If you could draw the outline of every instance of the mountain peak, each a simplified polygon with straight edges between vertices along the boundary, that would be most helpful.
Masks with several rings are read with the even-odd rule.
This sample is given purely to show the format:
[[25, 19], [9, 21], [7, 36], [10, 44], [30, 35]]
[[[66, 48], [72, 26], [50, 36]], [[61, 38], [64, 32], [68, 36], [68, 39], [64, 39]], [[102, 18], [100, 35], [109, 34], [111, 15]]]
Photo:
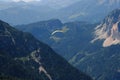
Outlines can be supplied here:
[[6, 27], [7, 26], [10, 24], [3, 22], [1, 19], [0, 21], [0, 31], [5, 31]]
[[[0, 19], [0, 24], [6, 23], [7, 22], [5, 22], [1, 20]], [[7, 24], [8, 24], [9, 23], [7, 23]]]
[[93, 42], [97, 40], [102, 40], [103, 39], [104, 40], [103, 45], [103, 47], [107, 47], [113, 45], [119, 44], [120, 42], [120, 9], [115, 9], [117, 10], [114, 10], [104, 19], [102, 23], [95, 28], [95, 36], [96, 36], [94, 40], [91, 42]]
[[[120, 19], [120, 9], [116, 9], [114, 10], [105, 18], [106, 22], [111, 23], [115, 23], [119, 21]], [[110, 21], [110, 18], [112, 22], [108, 22]]]
[[58, 19], [51, 19], [46, 22], [48, 22], [56, 24], [60, 24], [61, 26], [62, 22]]
[[48, 27], [46, 28], [54, 29], [55, 27], [59, 27], [58, 28], [62, 26], [64, 24], [58, 19], [51, 19], [49, 20], [41, 21], [34, 23], [28, 24], [30, 27], [30, 25], [34, 25], [36, 28], [38, 24], [39, 26], [39, 27], [43, 28]]

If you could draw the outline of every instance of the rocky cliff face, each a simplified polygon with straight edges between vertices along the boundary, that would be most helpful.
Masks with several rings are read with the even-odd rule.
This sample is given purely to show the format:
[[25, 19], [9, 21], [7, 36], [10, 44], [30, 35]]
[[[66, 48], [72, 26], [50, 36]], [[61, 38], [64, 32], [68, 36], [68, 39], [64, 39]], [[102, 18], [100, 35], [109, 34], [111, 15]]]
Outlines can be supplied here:
[[99, 40], [103, 39], [104, 40], [103, 45], [103, 47], [107, 47], [112, 45], [119, 44], [120, 42], [120, 9], [116, 9], [118, 10], [115, 10], [106, 17], [102, 23], [95, 28], [95, 36], [96, 36], [94, 40], [93, 39], [93, 43], [95, 40], [98, 40], [101, 39]]

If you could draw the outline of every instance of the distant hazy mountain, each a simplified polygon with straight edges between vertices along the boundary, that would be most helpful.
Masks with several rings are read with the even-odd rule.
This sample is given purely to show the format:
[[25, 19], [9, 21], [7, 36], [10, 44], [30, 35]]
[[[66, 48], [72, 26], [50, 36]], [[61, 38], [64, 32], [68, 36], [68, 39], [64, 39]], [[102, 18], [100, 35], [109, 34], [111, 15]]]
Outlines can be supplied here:
[[8, 24], [2, 21], [0, 21], [0, 79], [4, 80], [17, 80], [21, 79], [26, 80], [92, 80], [90, 77], [79, 71], [70, 65], [65, 59], [61, 57], [57, 54], [47, 45], [41, 42], [34, 38], [31, 34], [27, 33], [23, 33], [22, 31], [19, 31], [12, 27]]
[[5, 21], [8, 22], [13, 25], [20, 24], [25, 24], [38, 21], [43, 20], [47, 20], [51, 18], [55, 18], [56, 16], [55, 17], [56, 12], [55, 14], [56, 10], [57, 10], [64, 7], [68, 6], [80, 0], [69, 1], [69, 0], [60, 1], [62, 0], [49, 0], [45, 1], [47, 0], [36, 1], [28, 2], [20, 1], [16, 2], [12, 1], [7, 0], [9, 1], [0, 1], [0, 18]]
[[82, 21], [80, 20], [84, 21], [97, 22], [101, 20], [110, 12], [115, 9], [120, 7], [120, 0], [82, 0], [69, 6], [65, 8], [58, 10], [57, 17], [58, 15], [58, 18], [64, 21], [71, 21], [78, 20]]
[[[37, 6], [40, 6], [41, 5], [41, 6], [48, 6], [55, 9], [59, 9], [59, 8], [62, 8], [71, 5], [71, 4], [75, 3], [81, 0], [72, 0], [72, 1], [71, 0], [64, 0], [64, 1], [61, 1], [61, 0], [1, 0], [0, 3], [1, 4], [0, 9], [1, 7], [10, 7], [10, 6], [14, 6], [14, 5], [21, 5], [22, 6], [21, 4], [25, 3], [24, 4], [37, 5]], [[8, 5], [8, 6], [5, 6], [5, 5]], [[12, 3], [14, 3], [13, 5]], [[12, 5], [11, 4], [12, 4]]]
[[54, 13], [54, 9], [53, 9], [48, 6], [46, 6], [42, 5], [44, 6], [40, 5], [41, 6], [38, 5], [28, 4], [24, 2], [14, 3], [11, 2], [11, 6], [12, 4], [14, 5], [10, 7], [5, 9], [0, 10], [0, 18], [5, 21], [9, 22], [11, 24], [25, 24], [36, 21], [41, 20], [43, 20], [51, 18], [51, 15], [53, 11]]
[[119, 8], [120, 6], [120, 0], [77, 0], [73, 1], [67, 0], [63, 1], [57, 0], [43, 0], [39, 2], [33, 2], [29, 3], [23, 2], [16, 2], [18, 3], [12, 2], [8, 4], [4, 4], [9, 6], [8, 7], [6, 10], [6, 6], [2, 5], [0, 5], [5, 7], [3, 9], [1, 6], [2, 10], [0, 10], [0, 17], [1, 19], [6, 21], [10, 23], [11, 24], [15, 24], [13, 25], [20, 24], [25, 24], [42, 20], [47, 20], [52, 18], [56, 18], [62, 20], [64, 22], [73, 21], [75, 20], [80, 21], [97, 22], [101, 20], [110, 12], [114, 9]]
[[63, 8], [68, 6], [81, 0], [63, 0], [65, 1], [57, 0], [41, 0], [38, 4], [42, 5], [46, 5], [51, 7], [57, 9]]

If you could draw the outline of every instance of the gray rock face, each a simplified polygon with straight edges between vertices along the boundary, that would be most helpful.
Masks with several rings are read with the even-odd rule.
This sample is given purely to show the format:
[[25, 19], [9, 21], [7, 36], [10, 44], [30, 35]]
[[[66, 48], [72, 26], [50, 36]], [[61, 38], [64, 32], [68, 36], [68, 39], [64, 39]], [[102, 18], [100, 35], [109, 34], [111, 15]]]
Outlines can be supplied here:
[[119, 31], [120, 27], [119, 23], [120, 25], [120, 9], [116, 9], [118, 10], [115, 10], [106, 17], [102, 23], [95, 28], [95, 36], [96, 36], [94, 40], [93, 41], [93, 42], [100, 39], [100, 40], [103, 39], [104, 39], [103, 46], [103, 47], [107, 47], [113, 45], [119, 44], [120, 42], [120, 32]]

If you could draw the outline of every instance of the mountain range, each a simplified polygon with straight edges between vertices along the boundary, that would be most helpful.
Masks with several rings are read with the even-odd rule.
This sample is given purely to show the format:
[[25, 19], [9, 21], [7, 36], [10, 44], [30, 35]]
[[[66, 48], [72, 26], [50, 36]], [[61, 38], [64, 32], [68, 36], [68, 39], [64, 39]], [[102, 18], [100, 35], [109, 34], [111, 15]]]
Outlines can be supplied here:
[[106, 16], [101, 23], [92, 24], [87, 22], [80, 22], [78, 21], [63, 23], [59, 20], [57, 19], [53, 19], [51, 20], [33, 23], [26, 25], [22, 25], [14, 26], [17, 28], [26, 32], [31, 32], [35, 37], [51, 46], [55, 51], [64, 57], [74, 66], [80, 70], [88, 74], [94, 78], [92, 79], [101, 80], [119, 80], [120, 78], [120, 67], [119, 63], [120, 61], [119, 59], [120, 55], [119, 48], [120, 48], [119, 41], [119, 33], [120, 9], [115, 9]]
[[[64, 22], [75, 21], [75, 20], [79, 21], [83, 21], [94, 22], [98, 22], [104, 18], [108, 13], [114, 9], [119, 8], [120, 6], [120, 0], [88, 0], [78, 0], [72, 1], [66, 0], [63, 2], [59, 0], [55, 1], [53, 0], [52, 2], [51, 0], [47, 1], [51, 4], [46, 3], [48, 2], [46, 1], [41, 0], [44, 2], [36, 2], [33, 4], [27, 3], [25, 2], [9, 3], [10, 5], [11, 3], [10, 7], [3, 7], [1, 11], [0, 9], [0, 19], [1, 19], [13, 25], [22, 24], [26, 24], [39, 21], [42, 20], [47, 20], [53, 18], [58, 18], [62, 21]], [[6, 3], [5, 5], [7, 5]], [[14, 6], [11, 6], [12, 5]]]
[[[120, 78], [119, 74], [120, 76], [119, 68], [120, 70], [119, 60], [120, 62], [119, 58], [120, 56], [119, 47], [120, 49], [119, 40], [119, 29], [120, 25], [119, 27], [120, 13], [120, 9], [116, 9], [114, 10], [108, 14], [104, 20], [96, 27], [94, 33], [93, 32], [94, 36], [94, 37], [89, 46], [83, 51], [77, 52], [79, 53], [74, 56], [73, 57], [70, 61], [70, 63], [71, 63], [81, 70], [85, 69], [84, 70], [84, 72], [91, 74], [91, 76], [94, 76], [92, 77], [98, 80], [119, 80]], [[82, 57], [80, 60], [79, 57]]]
[[[17, 0], [10, 1], [6, 0], [1, 0], [0, 3], [0, 61], [0, 80], [58, 80], [120, 80], [120, 50], [119, 52], [120, 44], [120, 0], [76, 0], [72, 1], [68, 0], [61, 1], [61, 0]], [[14, 24], [14, 27], [10, 26]], [[10, 23], [11, 25], [7, 24]]]
[[66, 60], [56, 53], [47, 45], [41, 42], [35, 38], [29, 33], [20, 31], [12, 27], [7, 23], [2, 21], [0, 21], [0, 66], [0, 79], [5, 80], [92, 80], [91, 78], [70, 65]]
[[[120, 7], [120, 0], [80, 0], [80, 1], [71, 5], [60, 10], [59, 10], [57, 14], [59, 15], [58, 18], [62, 20], [66, 19], [64, 20], [69, 21], [73, 21], [75, 20], [84, 21], [93, 22], [91, 23], [102, 21], [100, 20], [104, 19], [105, 15], [106, 17], [108, 13], [115, 9]], [[63, 14], [62, 16], [61, 18], [61, 14]], [[67, 15], [64, 15], [65, 14]]]
[[[86, 42], [87, 43], [89, 43], [90, 40], [92, 40], [92, 33], [90, 33], [94, 31], [93, 29], [95, 26], [95, 24], [93, 24], [86, 22], [77, 22], [79, 21], [73, 22], [63, 23], [58, 19], [50, 19], [52, 20], [42, 21], [38, 22], [29, 24], [27, 25], [20, 25], [14, 26], [20, 30], [25, 31], [23, 32], [28, 32], [32, 33], [35, 37], [43, 42], [48, 44], [49, 45], [58, 53], [64, 57], [68, 60], [80, 50], [84, 49], [85, 47], [81, 45], [85, 45], [87, 46]], [[83, 41], [84, 39], [84, 43]]]

